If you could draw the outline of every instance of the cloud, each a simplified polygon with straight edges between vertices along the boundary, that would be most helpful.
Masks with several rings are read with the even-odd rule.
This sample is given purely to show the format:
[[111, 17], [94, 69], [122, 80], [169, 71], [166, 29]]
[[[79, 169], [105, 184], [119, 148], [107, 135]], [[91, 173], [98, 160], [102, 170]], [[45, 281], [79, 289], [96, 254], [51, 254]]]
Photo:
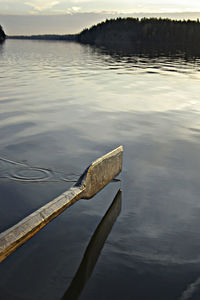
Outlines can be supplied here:
[[51, 1], [47, 0], [30, 0], [30, 1], [23, 3], [33, 8], [38, 11], [41, 11], [53, 8], [55, 6], [61, 2], [56, 0]]
[[128, 13], [132, 14], [139, 13], [161, 13], [166, 12], [170, 13], [175, 12], [196, 11], [200, 11], [200, 0], [193, 0], [188, 2], [188, 0], [174, 0], [166, 0], [164, 3], [159, 0], [116, 0], [0, 0], [0, 14], [24, 14], [37, 13], [42, 15], [47, 14], [65, 14], [63, 13], [73, 14], [76, 12], [88, 13], [89, 12], [98, 13], [102, 13], [111, 14], [111, 12], [115, 12], [117, 14]]
[[74, 14], [78, 13], [81, 9], [81, 7], [79, 7], [73, 6], [72, 8], [68, 8], [65, 13], [70, 14]]
[[72, 0], [69, 2], [74, 3], [83, 3], [90, 2], [94, 2], [94, 0]]
[[25, 5], [27, 4], [23, 3], [27, 1], [15, 0], [0, 0], [0, 13], [2, 14], [6, 14], [4, 13], [10, 14], [27, 13], [29, 11], [30, 7], [31, 6]]
[[72, 10], [76, 12], [77, 12], [82, 8], [80, 7], [72, 7]]

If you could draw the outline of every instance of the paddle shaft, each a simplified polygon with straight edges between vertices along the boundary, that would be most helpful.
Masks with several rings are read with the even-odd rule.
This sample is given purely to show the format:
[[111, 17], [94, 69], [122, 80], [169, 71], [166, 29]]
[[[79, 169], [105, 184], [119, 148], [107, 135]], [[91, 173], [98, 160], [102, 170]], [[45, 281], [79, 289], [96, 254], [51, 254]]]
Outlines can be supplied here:
[[80, 199], [84, 190], [78, 187], [73, 187], [59, 196], [31, 214], [15, 225], [7, 230], [0, 234], [0, 262], [1, 262], [21, 245], [29, 239], [52, 220], [60, 214], [67, 208], [73, 204]]

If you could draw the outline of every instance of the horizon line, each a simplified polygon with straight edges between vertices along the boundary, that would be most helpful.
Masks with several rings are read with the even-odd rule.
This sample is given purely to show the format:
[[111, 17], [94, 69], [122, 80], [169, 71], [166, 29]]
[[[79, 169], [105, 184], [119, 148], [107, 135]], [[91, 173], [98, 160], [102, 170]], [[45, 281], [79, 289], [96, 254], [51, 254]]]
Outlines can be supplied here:
[[200, 15], [200, 10], [198, 11], [155, 11], [147, 12], [143, 11], [137, 12], [131, 11], [133, 12], [127, 11], [128, 12], [116, 11], [107, 11], [104, 10], [100, 11], [94, 11], [76, 12], [64, 12], [46, 13], [35, 13], [31, 12], [23, 13], [0, 13], [0, 16], [60, 16], [58, 15], [64, 16], [73, 15], [92, 14], [106, 14], [110, 15], [110, 14], [114, 15], [123, 14], [121, 15], [134, 14], [148, 14], [146, 15], [155, 14], [197, 14], [199, 13]]

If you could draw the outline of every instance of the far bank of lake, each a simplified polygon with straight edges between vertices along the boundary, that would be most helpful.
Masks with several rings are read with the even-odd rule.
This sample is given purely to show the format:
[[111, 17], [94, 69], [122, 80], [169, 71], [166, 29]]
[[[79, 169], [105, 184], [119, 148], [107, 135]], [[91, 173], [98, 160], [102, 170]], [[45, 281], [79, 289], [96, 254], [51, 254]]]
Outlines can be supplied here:
[[110, 19], [93, 26], [89, 29], [85, 29], [81, 32], [77, 34], [56, 35], [54, 34], [36, 35], [28, 36], [8, 36], [9, 39], [53, 40], [74, 41], [84, 44], [94, 45], [98, 47], [103, 47], [109, 50], [134, 54], [144, 53], [147, 55], [180, 55], [184, 53], [188, 56], [199, 57], [200, 55], [200, 23], [198, 18], [196, 21], [186, 20], [176, 20], [152, 18], [144, 18], [140, 19], [134, 18], [118, 18], [116, 19]]

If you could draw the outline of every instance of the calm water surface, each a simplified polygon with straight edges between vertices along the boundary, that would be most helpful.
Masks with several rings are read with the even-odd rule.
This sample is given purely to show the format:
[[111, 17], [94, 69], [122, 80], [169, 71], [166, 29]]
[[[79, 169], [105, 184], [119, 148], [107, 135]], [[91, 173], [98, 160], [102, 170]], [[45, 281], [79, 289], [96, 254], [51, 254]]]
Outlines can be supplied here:
[[[91, 161], [121, 144], [124, 144], [124, 155], [123, 172], [119, 177], [122, 182], [113, 182], [91, 200], [80, 200], [51, 223], [0, 265], [0, 299], [9, 300], [36, 300], [77, 299], [77, 295], [70, 292], [79, 291], [81, 300], [131, 299], [182, 300], [200, 298], [200, 111], [200, 60], [187, 61], [181, 58], [150, 58], [146, 57], [110, 55], [104, 51], [73, 43], [55, 42], [7, 40], [0, 48], [0, 209], [0, 231], [3, 231], [71, 186]], [[120, 187], [123, 193], [116, 196]], [[104, 216], [113, 201], [113, 204], [106, 216]]]

